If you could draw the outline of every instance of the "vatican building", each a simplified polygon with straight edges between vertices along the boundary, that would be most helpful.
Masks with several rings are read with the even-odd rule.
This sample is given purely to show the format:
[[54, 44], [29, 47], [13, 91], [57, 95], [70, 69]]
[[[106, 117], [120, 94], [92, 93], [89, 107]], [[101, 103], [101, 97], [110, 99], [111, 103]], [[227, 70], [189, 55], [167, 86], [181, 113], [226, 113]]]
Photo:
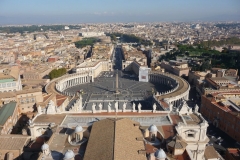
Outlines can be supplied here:
[[[145, 55], [131, 53], [138, 52], [129, 46], [122, 45], [122, 46], [107, 45], [101, 46], [97, 45], [92, 54], [92, 56], [74, 68], [73, 74], [67, 74], [48, 83], [45, 88], [49, 94], [58, 94], [69, 97], [67, 102], [63, 105], [59, 106], [57, 101], [51, 100], [46, 104], [40, 103], [37, 107], [37, 114], [34, 118], [29, 120], [27, 131], [33, 141], [33, 144], [42, 139], [41, 153], [36, 157], [40, 160], [60, 159], [69, 160], [80, 159], [89, 160], [98, 159], [103, 160], [112, 159], [121, 160], [125, 159], [138, 160], [167, 160], [175, 159], [194, 160], [217, 159], [218, 155], [212, 146], [207, 145], [209, 140], [206, 134], [208, 123], [198, 111], [199, 109], [198, 104], [191, 108], [188, 104], [190, 86], [187, 81], [182, 78], [166, 72], [153, 70], [148, 68]], [[33, 153], [27, 156], [32, 157], [37, 156]], [[102, 48], [106, 54], [101, 54]]]

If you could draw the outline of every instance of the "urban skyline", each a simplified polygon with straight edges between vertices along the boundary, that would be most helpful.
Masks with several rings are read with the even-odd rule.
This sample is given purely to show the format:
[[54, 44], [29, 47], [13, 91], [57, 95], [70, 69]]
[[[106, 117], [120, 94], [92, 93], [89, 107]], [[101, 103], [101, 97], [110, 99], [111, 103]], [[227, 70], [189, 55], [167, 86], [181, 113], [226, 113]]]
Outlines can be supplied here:
[[37, 2], [28, 0], [24, 1], [0, 1], [0, 25], [15, 24], [54, 24], [59, 23], [63, 24], [72, 23], [85, 23], [128, 22], [145, 22], [178, 21], [239, 21], [240, 13], [238, 6], [240, 6], [240, 2], [236, 0], [229, 1], [225, 0], [219, 1], [214, 0], [212, 1], [192, 1], [188, 0], [172, 1], [150, 1], [146, 2], [141, 0], [136, 2], [123, 0], [121, 1], [108, 1], [110, 0], [98, 1], [94, 0], [87, 2], [71, 0], [69, 1], [47, 1], [45, 0]]
[[109, 160], [177, 160], [240, 160], [240, 154], [240, 17], [240, 0], [210, 0], [195, 1], [185, 0], [166, 1], [147, 0], [130, 1], [122, 0], [114, 1], [104, 0], [100, 1], [92, 0], [85, 2], [81, 0], [24, 1], [0, 0], [0, 160]]

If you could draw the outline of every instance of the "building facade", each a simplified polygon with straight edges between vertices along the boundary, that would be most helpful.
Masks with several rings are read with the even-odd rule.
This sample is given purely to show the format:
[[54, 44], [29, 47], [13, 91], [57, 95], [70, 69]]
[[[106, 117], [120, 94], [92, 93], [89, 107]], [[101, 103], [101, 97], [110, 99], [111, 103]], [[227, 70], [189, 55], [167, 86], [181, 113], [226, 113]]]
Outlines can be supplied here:
[[18, 67], [10, 67], [12, 68], [7, 68], [0, 70], [0, 92], [2, 92], [17, 91], [22, 90], [22, 85], [20, 76]]
[[0, 134], [10, 134], [13, 128], [17, 122], [17, 121], [19, 117], [19, 111], [18, 113], [17, 103], [15, 102], [11, 102], [9, 103], [2, 106], [4, 107], [0, 108]]
[[240, 113], [240, 106], [239, 108], [240, 102], [240, 94], [239, 90], [234, 92], [216, 92], [211, 94], [205, 95], [202, 96], [201, 105], [200, 111], [205, 118], [214, 125], [220, 129], [234, 139], [239, 142], [240, 142], [240, 134], [239, 136], [240, 128], [240, 116], [239, 111]]

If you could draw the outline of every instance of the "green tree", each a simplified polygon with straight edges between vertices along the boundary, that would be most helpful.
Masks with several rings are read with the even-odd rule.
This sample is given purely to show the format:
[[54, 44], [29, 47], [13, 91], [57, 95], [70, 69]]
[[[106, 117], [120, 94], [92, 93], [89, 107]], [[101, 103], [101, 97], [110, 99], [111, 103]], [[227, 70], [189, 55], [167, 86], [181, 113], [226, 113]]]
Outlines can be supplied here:
[[55, 78], [57, 78], [67, 73], [67, 72], [66, 68], [62, 68], [58, 69], [53, 69], [49, 74], [49, 76], [51, 80]]

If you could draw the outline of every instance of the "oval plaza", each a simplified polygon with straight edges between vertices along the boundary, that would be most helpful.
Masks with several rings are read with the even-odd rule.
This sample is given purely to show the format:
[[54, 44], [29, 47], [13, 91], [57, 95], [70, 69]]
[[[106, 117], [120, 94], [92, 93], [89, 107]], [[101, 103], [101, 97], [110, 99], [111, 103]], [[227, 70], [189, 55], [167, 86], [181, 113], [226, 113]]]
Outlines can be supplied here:
[[198, 105], [191, 109], [186, 102], [188, 99], [190, 87], [188, 83], [182, 78], [162, 71], [155, 71], [148, 68], [146, 56], [140, 53], [130, 46], [126, 46], [122, 45], [111, 48], [109, 54], [105, 57], [95, 49], [91, 57], [80, 64], [74, 69], [72, 74], [67, 74], [50, 82], [45, 88], [48, 93], [52, 93], [61, 94], [69, 97], [69, 103], [65, 106], [57, 107], [52, 100], [48, 104], [44, 109], [40, 106], [37, 107], [38, 113], [33, 119], [28, 122], [32, 140], [41, 137], [42, 133], [46, 133], [49, 139], [48, 142], [42, 145], [41, 159], [63, 159], [72, 160], [77, 158], [83, 158], [87, 160], [91, 160], [97, 157], [100, 159], [128, 159], [151, 160], [163, 160], [175, 158], [201, 160], [207, 157], [218, 157], [215, 150], [206, 146], [209, 140], [206, 134], [208, 125], [207, 121], [198, 112]]
[[147, 109], [151, 109], [154, 104], [156, 105], [156, 110], [176, 111], [177, 107], [184, 101], [188, 100], [188, 96], [190, 88], [189, 84], [182, 78], [171, 74], [158, 71], [152, 71], [147, 66], [144, 58], [140, 58], [132, 60], [128, 59], [123, 59], [124, 57], [121, 49], [115, 47], [114, 59], [101, 60], [101, 61], [94, 59], [87, 59], [81, 64], [74, 69], [74, 73], [63, 76], [53, 82], [55, 85], [56, 92], [69, 96], [74, 96], [81, 91], [82, 97], [83, 110], [92, 110], [93, 105], [97, 106], [101, 103], [102, 109], [107, 111], [109, 104], [118, 103], [118, 107], [121, 111], [123, 108], [124, 103], [127, 109], [132, 109], [134, 106], [141, 105], [143, 110]]

